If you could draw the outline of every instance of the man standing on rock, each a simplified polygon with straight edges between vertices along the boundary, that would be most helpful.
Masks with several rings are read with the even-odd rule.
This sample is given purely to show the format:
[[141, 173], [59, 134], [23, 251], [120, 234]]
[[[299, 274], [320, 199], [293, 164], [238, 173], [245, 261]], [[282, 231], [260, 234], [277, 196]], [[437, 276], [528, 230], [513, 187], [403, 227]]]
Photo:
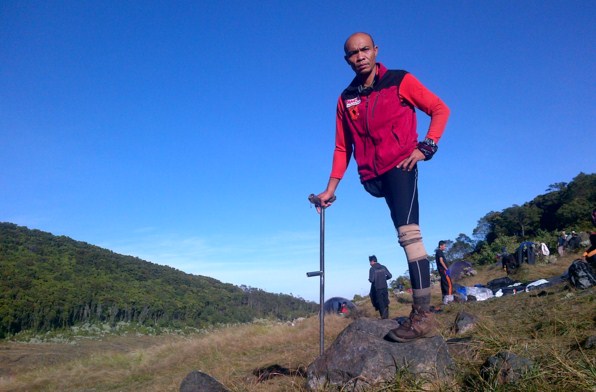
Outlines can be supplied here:
[[[417, 182], [418, 178], [417, 162], [430, 160], [437, 150], [437, 144], [444, 131], [450, 111], [443, 101], [430, 91], [411, 74], [400, 70], [389, 70], [382, 64], [376, 62], [378, 48], [369, 34], [360, 32], [351, 35], [344, 44], [345, 60], [355, 73], [355, 78], [341, 94], [337, 102], [335, 146], [331, 174], [326, 190], [318, 195], [323, 208], [330, 206], [337, 187], [345, 172], [353, 153], [356, 161], [361, 182], [366, 190], [375, 197], [384, 198], [389, 208], [392, 220], [398, 235], [399, 244], [403, 247], [406, 255], [413, 292], [413, 306], [408, 320], [389, 332], [387, 338], [394, 341], [403, 342], [435, 335], [434, 315], [430, 312], [431, 293], [430, 286], [430, 265], [420, 232]], [[431, 120], [424, 139], [419, 142], [416, 124], [416, 108], [430, 116]]]
[[387, 268], [378, 262], [376, 256], [373, 255], [369, 257], [370, 268], [369, 273], [369, 281], [371, 284], [370, 297], [373, 307], [379, 312], [382, 319], [388, 319], [388, 310], [389, 302], [387, 281], [392, 278], [392, 275]]

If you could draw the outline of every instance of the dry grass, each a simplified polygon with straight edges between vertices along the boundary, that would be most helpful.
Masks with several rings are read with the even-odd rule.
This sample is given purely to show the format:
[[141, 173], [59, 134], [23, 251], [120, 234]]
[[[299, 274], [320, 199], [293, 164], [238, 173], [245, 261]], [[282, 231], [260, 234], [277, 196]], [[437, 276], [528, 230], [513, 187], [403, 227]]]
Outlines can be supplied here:
[[[257, 378], [252, 375], [253, 370], [275, 364], [291, 369], [305, 368], [319, 353], [319, 322], [317, 316], [292, 323], [262, 323], [224, 328], [211, 333], [183, 338], [170, 336], [154, 337], [157, 342], [154, 346], [125, 353], [117, 353], [108, 349], [104, 351], [101, 343], [97, 343], [97, 350], [80, 359], [30, 369], [0, 379], [0, 391], [139, 391], [177, 391], [183, 378], [192, 370], [199, 370], [211, 375], [231, 389], [238, 391], [260, 391], [299, 390], [305, 382], [301, 377], [286, 377], [257, 385]], [[351, 320], [336, 316], [325, 318], [326, 345], [330, 344], [338, 333], [348, 325]]]
[[[181, 382], [190, 371], [199, 370], [213, 376], [233, 391], [304, 391], [304, 379], [298, 376], [282, 376], [259, 383], [252, 370], [276, 364], [291, 369], [306, 368], [319, 355], [319, 322], [316, 316], [292, 324], [262, 323], [224, 328], [210, 333], [184, 337], [170, 336], [146, 337], [130, 337], [82, 343], [68, 347], [53, 345], [0, 345], [0, 353], [0, 391], [156, 391], [178, 391]], [[579, 291], [566, 289], [560, 285], [544, 291], [539, 297], [540, 290], [481, 302], [471, 302], [446, 306], [437, 316], [443, 336], [447, 339], [455, 337], [450, 328], [458, 312], [463, 310], [478, 317], [478, 327], [470, 334], [471, 340], [464, 351], [453, 355], [458, 369], [454, 379], [447, 382], [424, 384], [407, 373], [397, 373], [395, 382], [376, 389], [388, 391], [414, 391], [431, 390], [454, 391], [596, 391], [596, 349], [583, 348], [584, 339], [596, 335], [596, 321], [594, 289]], [[514, 387], [506, 387], [481, 377], [479, 368], [487, 357], [506, 350], [533, 360], [537, 366]], [[530, 281], [563, 274], [573, 257], [548, 265], [524, 266], [515, 278]], [[331, 344], [337, 334], [350, 323], [350, 319], [332, 315], [325, 318], [325, 345]], [[71, 352], [71, 357], [45, 361], [38, 359], [26, 367], [27, 349], [48, 354], [59, 348]], [[477, 275], [460, 283], [467, 285], [486, 282], [504, 274], [497, 265], [479, 269]], [[394, 317], [408, 314], [410, 307], [408, 295], [391, 300], [390, 315]], [[358, 303], [359, 316], [377, 317], [369, 302]], [[13, 364], [3, 362], [2, 354], [18, 348], [23, 349], [23, 356], [12, 358]], [[440, 298], [439, 287], [434, 286], [433, 297], [437, 305]], [[144, 339], [143, 344], [135, 346], [135, 339]], [[11, 372], [1, 372], [8, 367]]]

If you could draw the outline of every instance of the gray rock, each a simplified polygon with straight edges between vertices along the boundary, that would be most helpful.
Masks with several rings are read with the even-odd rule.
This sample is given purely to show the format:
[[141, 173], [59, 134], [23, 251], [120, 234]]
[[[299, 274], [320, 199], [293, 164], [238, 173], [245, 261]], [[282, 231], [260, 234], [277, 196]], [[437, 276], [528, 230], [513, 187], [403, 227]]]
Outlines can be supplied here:
[[475, 328], [477, 320], [475, 316], [468, 313], [462, 311], [457, 315], [453, 329], [456, 334], [463, 334]]
[[526, 358], [520, 357], [510, 352], [504, 351], [488, 358], [483, 365], [481, 371], [482, 376], [487, 380], [491, 381], [495, 380], [500, 384], [511, 384], [515, 383], [523, 377], [526, 373], [530, 371], [533, 366], [533, 361]]
[[593, 336], [588, 337], [585, 342], [584, 344], [584, 348], [589, 349], [596, 348], [596, 335], [591, 335]]
[[362, 318], [355, 321], [342, 331], [328, 349], [307, 368], [307, 387], [311, 390], [320, 390], [330, 385], [349, 388], [351, 390], [363, 390], [372, 386], [393, 380], [398, 372], [405, 371], [423, 378], [433, 379], [444, 378], [451, 373], [454, 363], [448, 351], [446, 343], [441, 336], [416, 340], [408, 343], [396, 343], [385, 340], [384, 336], [392, 329], [398, 326], [397, 320], [383, 320]]
[[230, 392], [229, 390], [215, 379], [209, 375], [205, 373], [196, 370], [189, 373], [182, 382], [180, 388], [179, 392]]

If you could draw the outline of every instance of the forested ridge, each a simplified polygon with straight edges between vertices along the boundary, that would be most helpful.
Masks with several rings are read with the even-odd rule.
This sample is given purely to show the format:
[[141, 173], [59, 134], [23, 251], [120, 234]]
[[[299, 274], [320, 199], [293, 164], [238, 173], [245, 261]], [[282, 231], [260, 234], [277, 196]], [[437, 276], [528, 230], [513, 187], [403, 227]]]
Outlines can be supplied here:
[[447, 240], [448, 248], [446, 255], [448, 260], [453, 261], [464, 259], [478, 265], [493, 263], [501, 253], [513, 253], [521, 242], [527, 241], [545, 243], [553, 253], [557, 248], [557, 238], [561, 231], [571, 232], [575, 231], [587, 239], [587, 233], [595, 230], [591, 218], [592, 211], [596, 206], [596, 174], [579, 173], [570, 183], [563, 182], [552, 184], [546, 189], [546, 193], [537, 196], [533, 199], [521, 205], [513, 205], [500, 211], [491, 211], [479, 219], [477, 226], [473, 231], [473, 238], [461, 232], [454, 241]]
[[318, 308], [317, 304], [289, 295], [268, 293], [259, 289], [223, 283], [213, 278], [188, 274], [170, 267], [151, 263], [135, 257], [121, 255], [108, 250], [69, 238], [9, 223], [0, 223], [0, 338], [25, 330], [44, 331], [86, 323], [115, 323], [123, 321], [153, 326], [172, 327], [205, 327], [214, 324], [248, 322], [260, 318], [271, 318], [286, 320], [315, 313]]

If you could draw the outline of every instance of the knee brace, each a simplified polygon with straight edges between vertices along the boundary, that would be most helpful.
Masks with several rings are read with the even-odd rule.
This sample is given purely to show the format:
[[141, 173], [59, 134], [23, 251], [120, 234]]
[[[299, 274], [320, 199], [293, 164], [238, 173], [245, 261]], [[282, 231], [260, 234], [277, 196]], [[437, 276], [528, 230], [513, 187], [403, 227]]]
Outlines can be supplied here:
[[[414, 297], [425, 297], [430, 294], [430, 264], [422, 240], [422, 238], [418, 224], [411, 224], [398, 227], [398, 237], [400, 245], [404, 248], [408, 264], [410, 279], [414, 293]], [[427, 289], [422, 293], [421, 289]]]
[[408, 263], [414, 262], [428, 258], [423, 244], [420, 229], [418, 224], [409, 224], [398, 227], [398, 239], [399, 243], [404, 249]]

